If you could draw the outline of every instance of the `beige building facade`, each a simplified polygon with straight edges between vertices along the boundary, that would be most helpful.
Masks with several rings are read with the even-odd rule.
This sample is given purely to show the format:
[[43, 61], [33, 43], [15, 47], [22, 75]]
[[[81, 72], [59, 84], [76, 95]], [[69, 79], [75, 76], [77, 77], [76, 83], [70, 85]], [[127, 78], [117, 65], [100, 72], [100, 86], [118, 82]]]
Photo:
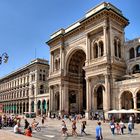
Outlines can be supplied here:
[[49, 112], [52, 113], [68, 114], [79, 113], [85, 113], [86, 117], [89, 118], [97, 111], [105, 114], [105, 117], [107, 117], [107, 111], [114, 109], [119, 109], [123, 108], [128, 109], [134, 108], [135, 109], [140, 108], [140, 79], [139, 75], [140, 69], [140, 38], [134, 40], [125, 42], [125, 34], [124, 29], [129, 23], [128, 19], [124, 17], [121, 11], [110, 3], [105, 2], [88, 11], [83, 18], [65, 29], [61, 29], [52, 34], [50, 39], [47, 43], [50, 48], [50, 67], [48, 83], [49, 83], [49, 94], [50, 98], [49, 107]]
[[38, 115], [47, 114], [48, 109], [49, 105], [49, 93], [47, 79], [49, 71], [49, 68], [48, 61], [43, 59], [38, 59], [38, 58], [32, 61], [28, 64], [21, 68], [15, 71], [0, 79], [0, 104], [2, 107], [3, 113], [23, 114], [25, 112], [36, 112], [37, 114]]

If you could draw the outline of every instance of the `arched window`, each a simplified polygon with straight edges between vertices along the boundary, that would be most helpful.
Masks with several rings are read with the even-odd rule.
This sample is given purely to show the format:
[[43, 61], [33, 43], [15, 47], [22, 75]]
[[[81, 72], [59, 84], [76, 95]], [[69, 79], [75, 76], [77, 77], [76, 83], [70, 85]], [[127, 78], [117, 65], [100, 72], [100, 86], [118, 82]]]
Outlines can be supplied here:
[[129, 51], [129, 57], [130, 59], [134, 58], [134, 48], [131, 48]]
[[140, 73], [140, 65], [136, 64], [138, 65], [136, 65], [132, 68], [133, 72], [133, 74], [138, 73]]
[[121, 58], [121, 43], [119, 39], [118, 44], [118, 57]]
[[139, 57], [140, 55], [140, 44], [136, 49], [137, 53], [137, 57]]
[[94, 57], [95, 58], [99, 57], [98, 56], [98, 46], [96, 42], [94, 45], [93, 51]]
[[43, 94], [44, 92], [44, 86], [42, 85], [40, 85], [40, 94]]
[[103, 43], [101, 40], [99, 43], [100, 52], [100, 56], [103, 56], [104, 52], [104, 48]]
[[114, 51], [116, 58], [117, 56], [117, 41], [118, 40], [114, 39]]

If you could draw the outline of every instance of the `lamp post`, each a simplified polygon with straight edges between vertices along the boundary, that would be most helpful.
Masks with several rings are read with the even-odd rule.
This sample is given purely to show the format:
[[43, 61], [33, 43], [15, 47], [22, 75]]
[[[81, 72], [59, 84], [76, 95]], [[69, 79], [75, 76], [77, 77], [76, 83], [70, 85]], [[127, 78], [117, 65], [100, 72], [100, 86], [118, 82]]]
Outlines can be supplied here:
[[1, 55], [0, 56], [0, 64], [2, 64], [2, 62], [7, 63], [9, 57], [7, 53], [5, 52]]

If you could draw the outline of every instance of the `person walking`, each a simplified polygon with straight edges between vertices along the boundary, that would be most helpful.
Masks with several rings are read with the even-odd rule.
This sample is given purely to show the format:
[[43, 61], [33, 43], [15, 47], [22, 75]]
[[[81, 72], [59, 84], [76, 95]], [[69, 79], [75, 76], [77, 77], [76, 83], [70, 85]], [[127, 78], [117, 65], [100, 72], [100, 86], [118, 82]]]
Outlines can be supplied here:
[[64, 120], [62, 120], [62, 126], [61, 133], [62, 131], [62, 136], [66, 136], [64, 135], [68, 136], [67, 130], [68, 132], [66, 124]]
[[115, 124], [113, 120], [110, 122], [110, 128], [113, 136], [115, 133]]
[[101, 122], [98, 122], [98, 124], [96, 128], [96, 140], [102, 140], [103, 138], [102, 133]]
[[45, 118], [43, 116], [42, 118], [42, 126], [44, 126], [44, 122]]
[[132, 122], [130, 120], [128, 123], [128, 134], [132, 134]]
[[123, 122], [124, 121], [120, 121], [119, 125], [120, 125], [121, 134], [123, 135], [124, 134], [124, 130], [126, 127]]
[[85, 131], [85, 127], [86, 129], [85, 124], [86, 126], [86, 121], [82, 121], [81, 126], [81, 135], [84, 133], [86, 136], [87, 134]]
[[78, 135], [76, 131], [77, 127], [76, 126], [76, 120], [73, 120], [72, 123], [72, 137], [73, 135], [77, 136]]

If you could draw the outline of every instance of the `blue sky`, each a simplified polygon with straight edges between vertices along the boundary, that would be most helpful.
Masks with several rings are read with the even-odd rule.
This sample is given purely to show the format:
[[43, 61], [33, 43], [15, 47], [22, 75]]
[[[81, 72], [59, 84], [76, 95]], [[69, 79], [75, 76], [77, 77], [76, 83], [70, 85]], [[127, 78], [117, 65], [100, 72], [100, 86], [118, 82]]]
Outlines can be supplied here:
[[[36, 57], [40, 58], [49, 59], [49, 47], [44, 43], [49, 40], [51, 34], [61, 28], [65, 28], [80, 19], [84, 17], [84, 16], [87, 11], [103, 1], [101, 0], [0, 0], [0, 56], [3, 52], [7, 52], [9, 56], [9, 60], [7, 64], [0, 65], [0, 77], [10, 73], [15, 70], [27, 64]], [[130, 20], [130, 24], [125, 31], [125, 37], [129, 39], [134, 39], [132, 38], [140, 37], [140, 16], [139, 12], [140, 0], [109, 0], [106, 2], [110, 2], [117, 7], [123, 12], [124, 16]]]

